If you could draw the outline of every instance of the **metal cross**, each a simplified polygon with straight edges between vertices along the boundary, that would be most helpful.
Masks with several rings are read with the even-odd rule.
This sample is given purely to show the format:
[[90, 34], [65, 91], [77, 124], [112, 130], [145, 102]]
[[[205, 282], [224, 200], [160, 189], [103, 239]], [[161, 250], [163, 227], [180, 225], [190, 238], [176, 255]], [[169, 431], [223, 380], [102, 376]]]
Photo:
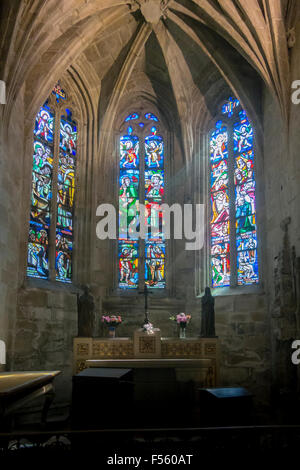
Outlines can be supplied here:
[[146, 284], [145, 283], [143, 292], [139, 292], [140, 295], [144, 295], [145, 299], [145, 317], [143, 325], [146, 324], [150, 323], [149, 319], [148, 304], [148, 295], [153, 293], [151, 292], [149, 292]]

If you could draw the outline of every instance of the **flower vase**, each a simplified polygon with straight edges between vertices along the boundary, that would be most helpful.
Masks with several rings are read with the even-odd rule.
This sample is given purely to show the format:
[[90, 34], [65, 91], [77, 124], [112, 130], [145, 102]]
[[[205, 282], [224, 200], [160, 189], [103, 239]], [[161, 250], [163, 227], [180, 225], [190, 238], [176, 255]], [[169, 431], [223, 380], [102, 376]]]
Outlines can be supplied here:
[[181, 324], [180, 327], [179, 331], [179, 335], [180, 339], [182, 339], [186, 338], [186, 324]]
[[111, 326], [109, 327], [108, 328], [108, 332], [109, 338], [115, 338], [116, 334], [116, 327]]

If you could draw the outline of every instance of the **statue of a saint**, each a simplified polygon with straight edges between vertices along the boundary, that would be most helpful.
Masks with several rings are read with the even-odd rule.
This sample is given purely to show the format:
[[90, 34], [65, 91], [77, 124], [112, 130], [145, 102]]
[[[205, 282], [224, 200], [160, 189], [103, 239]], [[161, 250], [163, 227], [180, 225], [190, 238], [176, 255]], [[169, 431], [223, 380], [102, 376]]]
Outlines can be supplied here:
[[215, 337], [215, 320], [214, 303], [214, 299], [212, 295], [211, 296], [211, 291], [209, 287], [206, 287], [204, 296], [201, 299], [202, 309], [201, 326], [201, 330], [200, 337]]
[[93, 337], [94, 327], [94, 306], [95, 308], [93, 296], [89, 293], [89, 289], [86, 285], [84, 288], [84, 293], [81, 295], [77, 294], [78, 319], [78, 337]]

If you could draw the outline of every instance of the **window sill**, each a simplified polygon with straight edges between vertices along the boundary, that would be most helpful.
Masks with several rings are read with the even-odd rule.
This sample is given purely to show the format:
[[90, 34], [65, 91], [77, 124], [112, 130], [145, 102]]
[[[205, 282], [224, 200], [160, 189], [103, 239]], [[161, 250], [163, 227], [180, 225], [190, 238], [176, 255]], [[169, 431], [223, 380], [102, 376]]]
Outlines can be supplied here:
[[[118, 289], [114, 289], [109, 292], [107, 296], [113, 298], [118, 297], [122, 297], [126, 298], [127, 297], [131, 298], [135, 297], [138, 298], [144, 294], [144, 292], [137, 289], [135, 290]], [[148, 294], [150, 294], [150, 297], [161, 298], [165, 298], [170, 297], [170, 293], [168, 290], [164, 289], [160, 291], [153, 289], [148, 289]]]
[[[252, 294], [261, 295], [265, 293], [264, 288], [260, 285], [255, 285], [253, 286], [241, 286], [229, 287], [211, 288], [211, 294], [215, 297], [223, 296], [240, 295]], [[198, 298], [202, 297], [203, 294], [204, 296], [204, 291], [199, 295], [196, 297]]]
[[57, 291], [55, 292], [63, 291], [71, 293], [81, 293], [82, 291], [81, 289], [72, 283], [64, 283], [57, 281], [55, 281], [31, 278], [25, 278], [22, 287], [25, 289], [38, 289], [48, 291], [52, 291], [50, 292]]

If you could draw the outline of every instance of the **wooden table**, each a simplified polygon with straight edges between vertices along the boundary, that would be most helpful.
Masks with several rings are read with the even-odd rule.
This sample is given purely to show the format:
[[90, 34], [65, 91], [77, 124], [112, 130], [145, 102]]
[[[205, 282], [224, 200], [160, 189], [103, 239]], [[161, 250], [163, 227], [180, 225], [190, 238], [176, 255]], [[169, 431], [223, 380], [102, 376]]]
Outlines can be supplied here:
[[46, 424], [47, 414], [50, 406], [54, 398], [54, 392], [53, 381], [62, 371], [28, 371], [16, 372], [0, 372], [0, 419], [2, 423], [8, 416], [12, 416], [15, 411], [21, 408], [29, 402], [45, 395], [45, 400], [41, 420], [42, 424]]

